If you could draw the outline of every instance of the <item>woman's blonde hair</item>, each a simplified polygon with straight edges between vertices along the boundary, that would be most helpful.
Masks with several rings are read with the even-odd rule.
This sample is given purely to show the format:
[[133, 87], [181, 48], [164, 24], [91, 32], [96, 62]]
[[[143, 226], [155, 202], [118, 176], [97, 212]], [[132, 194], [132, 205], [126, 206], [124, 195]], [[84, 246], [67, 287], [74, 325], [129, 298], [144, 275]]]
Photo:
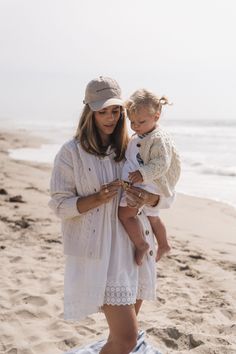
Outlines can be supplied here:
[[[107, 156], [106, 151], [107, 149], [102, 146], [102, 142], [96, 126], [95, 121], [94, 112], [90, 108], [88, 104], [86, 104], [83, 110], [81, 115], [76, 133], [74, 138], [78, 139], [83, 149], [89, 153], [99, 156]], [[124, 157], [128, 142], [128, 133], [125, 118], [125, 112], [122, 106], [121, 111], [120, 117], [114, 130], [111, 136], [111, 146], [114, 150], [115, 154], [114, 160], [117, 162], [121, 161]]]
[[167, 104], [170, 105], [170, 104], [167, 97], [163, 96], [159, 98], [157, 95], [152, 92], [145, 89], [139, 89], [132, 94], [129, 99], [125, 104], [125, 106], [127, 110], [128, 115], [132, 114], [133, 113], [137, 113], [140, 109], [144, 107], [148, 109], [151, 115], [152, 114], [156, 114], [157, 112], [161, 113], [162, 107], [162, 106]]

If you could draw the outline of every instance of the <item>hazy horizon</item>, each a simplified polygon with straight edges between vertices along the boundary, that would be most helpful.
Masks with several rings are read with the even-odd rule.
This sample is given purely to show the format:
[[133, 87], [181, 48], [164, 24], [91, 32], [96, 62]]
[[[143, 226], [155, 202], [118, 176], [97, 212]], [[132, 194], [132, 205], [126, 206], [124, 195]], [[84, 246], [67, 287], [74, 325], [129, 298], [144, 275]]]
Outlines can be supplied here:
[[112, 1], [104, 0], [97, 2], [89, 1], [43, 0], [39, 2], [35, 0], [2, 0], [0, 4], [0, 122], [7, 119], [20, 121], [72, 121], [78, 117], [82, 107], [83, 93], [87, 82], [100, 75], [113, 76], [122, 87], [124, 99], [139, 87], [148, 88], [158, 93], [167, 95], [175, 104], [166, 110], [165, 114], [168, 120], [204, 120], [231, 121], [236, 120], [235, 96], [236, 88], [236, 53], [234, 36], [236, 29], [234, 18], [236, 7], [234, 0], [218, 1], [212, 0], [193, 2], [185, 0], [148, 1], [132, 0], [126, 2], [122, 0], [118, 4]]

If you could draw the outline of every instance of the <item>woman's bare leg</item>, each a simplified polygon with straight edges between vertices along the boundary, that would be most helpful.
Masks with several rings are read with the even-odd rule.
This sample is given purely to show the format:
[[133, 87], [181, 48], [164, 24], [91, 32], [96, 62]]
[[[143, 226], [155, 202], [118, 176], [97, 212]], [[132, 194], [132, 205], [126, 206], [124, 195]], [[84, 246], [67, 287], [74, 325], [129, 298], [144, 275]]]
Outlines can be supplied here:
[[[144, 301], [139, 299], [135, 301], [137, 302], [134, 304], [136, 316], [138, 315], [140, 309], [143, 302]], [[111, 340], [111, 334], [109, 333], [108, 341]]]
[[109, 326], [110, 334], [107, 342], [100, 352], [100, 354], [128, 354], [132, 351], [136, 344], [137, 340], [138, 333], [138, 329], [135, 309], [134, 305], [115, 306], [109, 305], [104, 305], [103, 310], [107, 320]]

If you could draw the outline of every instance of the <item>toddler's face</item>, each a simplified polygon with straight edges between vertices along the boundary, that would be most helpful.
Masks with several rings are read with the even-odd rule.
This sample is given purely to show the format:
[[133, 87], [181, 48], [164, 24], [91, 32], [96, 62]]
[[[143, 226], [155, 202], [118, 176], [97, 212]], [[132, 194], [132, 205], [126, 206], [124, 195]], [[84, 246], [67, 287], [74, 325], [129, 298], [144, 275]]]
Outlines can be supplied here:
[[150, 132], [156, 128], [158, 118], [159, 120], [159, 115], [158, 111], [156, 114], [150, 114], [150, 113], [147, 107], [141, 107], [137, 113], [131, 113], [129, 117], [131, 125], [131, 129], [137, 133], [139, 135], [145, 134]]

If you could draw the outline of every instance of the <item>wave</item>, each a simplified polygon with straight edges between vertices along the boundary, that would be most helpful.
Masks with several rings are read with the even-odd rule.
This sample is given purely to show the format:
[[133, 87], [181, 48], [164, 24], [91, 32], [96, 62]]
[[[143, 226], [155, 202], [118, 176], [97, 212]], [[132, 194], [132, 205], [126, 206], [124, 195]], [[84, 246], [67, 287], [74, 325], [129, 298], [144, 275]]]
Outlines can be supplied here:
[[183, 170], [192, 170], [193, 172], [208, 175], [212, 175], [230, 177], [236, 177], [236, 167], [222, 167], [210, 166], [206, 166], [205, 164], [198, 162], [189, 162], [187, 163], [183, 163]]
[[232, 166], [229, 162], [228, 166], [210, 165], [206, 163], [206, 159], [205, 161], [199, 161], [201, 160], [201, 156], [199, 156], [195, 159], [193, 159], [189, 156], [185, 156], [182, 160], [182, 166], [183, 170], [187, 171], [191, 171], [195, 173], [200, 174], [210, 175], [236, 177], [236, 166]]
[[204, 139], [210, 139], [211, 141], [215, 141], [219, 139], [232, 139], [235, 141], [236, 135], [236, 127], [227, 127], [221, 126], [223, 127], [215, 126], [217, 127], [211, 126], [205, 126], [207, 127], [201, 126], [168, 126], [168, 131], [175, 137], [179, 139], [181, 138], [188, 139], [192, 138], [199, 139], [199, 138]]
[[184, 119], [172, 119], [174, 118], [167, 120], [169, 119], [163, 120], [163, 122], [162, 123], [167, 126], [186, 126], [191, 127], [189, 126], [197, 127], [201, 126], [202, 127], [236, 127], [236, 120], [234, 119], [215, 120], [213, 119], [206, 120]]
[[201, 173], [204, 174], [216, 175], [221, 176], [236, 177], [236, 167], [225, 168], [207, 167], [203, 167], [205, 168], [201, 168]]

